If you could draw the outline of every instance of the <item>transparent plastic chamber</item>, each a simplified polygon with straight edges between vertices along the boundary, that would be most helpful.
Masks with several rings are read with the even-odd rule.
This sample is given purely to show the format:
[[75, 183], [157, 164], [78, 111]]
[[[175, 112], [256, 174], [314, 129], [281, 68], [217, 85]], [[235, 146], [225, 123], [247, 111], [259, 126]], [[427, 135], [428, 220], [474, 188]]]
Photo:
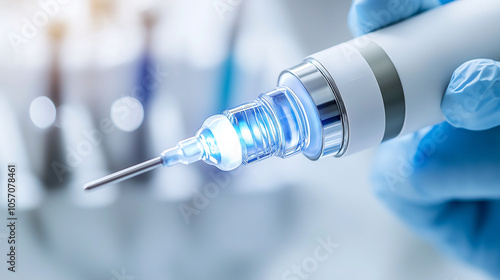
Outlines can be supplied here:
[[306, 150], [311, 144], [311, 123], [315, 123], [319, 115], [307, 94], [299, 98], [291, 89], [284, 87], [280, 87], [274, 90], [260, 95], [255, 101], [224, 111], [222, 115], [215, 115], [207, 119], [195, 136], [179, 142], [176, 147], [164, 151], [161, 156], [164, 166], [171, 166], [179, 163], [188, 164], [201, 160], [226, 171], [232, 170], [241, 165], [259, 161], [274, 156], [285, 158]]

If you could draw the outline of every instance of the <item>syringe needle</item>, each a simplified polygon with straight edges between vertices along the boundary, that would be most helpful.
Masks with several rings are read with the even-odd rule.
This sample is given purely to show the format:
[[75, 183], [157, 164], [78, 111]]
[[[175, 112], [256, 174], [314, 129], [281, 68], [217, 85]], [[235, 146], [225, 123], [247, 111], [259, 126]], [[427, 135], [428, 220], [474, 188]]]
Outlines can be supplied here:
[[88, 183], [84, 185], [84, 190], [90, 190], [107, 184], [120, 182], [149, 171], [161, 165], [168, 167], [175, 165], [179, 163], [188, 164], [192, 163], [201, 159], [204, 153], [202, 145], [196, 137], [191, 137], [178, 143], [178, 145], [170, 149], [165, 150], [160, 156], [138, 164], [116, 172], [101, 178]]
[[84, 185], [84, 190], [89, 190], [111, 183], [116, 183], [149, 171], [161, 165], [168, 167], [179, 164], [183, 164], [187, 165], [202, 160], [206, 163], [214, 165], [220, 169], [226, 171], [233, 170], [242, 164], [243, 154], [240, 139], [232, 124], [226, 116], [222, 115], [215, 115], [207, 119], [195, 136], [178, 142], [176, 146], [163, 151], [160, 156], [114, 173], [91, 182]]
[[116, 172], [101, 178], [88, 183], [83, 186], [84, 190], [89, 190], [108, 184], [113, 183], [117, 183], [149, 171], [163, 164], [163, 161], [161, 157], [157, 157], [138, 164]]

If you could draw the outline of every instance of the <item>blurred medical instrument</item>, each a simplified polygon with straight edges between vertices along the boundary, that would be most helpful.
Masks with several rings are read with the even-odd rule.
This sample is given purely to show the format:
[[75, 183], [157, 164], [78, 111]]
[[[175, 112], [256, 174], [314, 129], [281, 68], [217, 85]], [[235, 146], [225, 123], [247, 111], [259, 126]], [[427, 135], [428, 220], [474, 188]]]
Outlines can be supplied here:
[[[50, 76], [48, 96], [53, 103], [55, 107], [59, 107], [62, 103], [61, 74], [60, 64], [61, 48], [66, 31], [66, 25], [62, 22], [54, 21], [49, 25], [48, 32], [49, 38], [51, 45], [51, 57]], [[48, 130], [46, 142], [47, 147], [44, 150], [46, 151], [45, 158], [46, 163], [45, 166], [46, 170], [43, 173], [43, 180], [46, 186], [49, 186], [53, 188], [61, 186], [58, 176], [53, 171], [53, 162], [64, 162], [63, 139], [61, 128], [56, 126], [51, 126]]]
[[[112, 182], [117, 182], [148, 171], [158, 166], [172, 166], [179, 163], [188, 164], [201, 160], [226, 171], [235, 169], [241, 165], [259, 161], [272, 156], [286, 158], [301, 152], [310, 159], [315, 160], [330, 155], [338, 157], [351, 154], [377, 145], [383, 141], [444, 121], [440, 106], [443, 93], [454, 70], [465, 61], [480, 57], [500, 60], [500, 33], [497, 28], [500, 24], [500, 2], [495, 0], [464, 0], [451, 3], [424, 13], [409, 20], [363, 36], [312, 55], [298, 65], [283, 72], [279, 77], [277, 89], [260, 95], [255, 101], [224, 111], [222, 115], [216, 115], [207, 119], [194, 137], [179, 142], [177, 146], [163, 152], [161, 156], [86, 184], [83, 188], [87, 190]], [[390, 19], [392, 11], [385, 11]]]

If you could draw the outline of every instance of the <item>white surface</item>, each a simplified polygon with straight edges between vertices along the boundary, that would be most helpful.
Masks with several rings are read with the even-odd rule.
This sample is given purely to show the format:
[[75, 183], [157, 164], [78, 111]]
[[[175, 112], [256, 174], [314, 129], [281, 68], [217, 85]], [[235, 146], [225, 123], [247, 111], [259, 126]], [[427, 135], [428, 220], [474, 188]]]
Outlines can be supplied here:
[[500, 23], [500, 1], [494, 0], [463, 0], [450, 3], [401, 23], [367, 36], [381, 46], [388, 54], [395, 66], [401, 79], [405, 94], [406, 112], [405, 122], [401, 135], [438, 123], [444, 120], [440, 107], [443, 94], [455, 69], [468, 60], [480, 58], [500, 59], [500, 34], [498, 30]]

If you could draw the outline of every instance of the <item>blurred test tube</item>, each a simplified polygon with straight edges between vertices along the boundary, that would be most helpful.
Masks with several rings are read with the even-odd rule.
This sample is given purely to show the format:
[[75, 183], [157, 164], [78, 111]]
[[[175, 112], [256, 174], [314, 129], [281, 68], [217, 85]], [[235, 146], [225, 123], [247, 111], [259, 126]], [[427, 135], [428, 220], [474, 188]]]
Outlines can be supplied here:
[[[65, 162], [64, 153], [63, 149], [64, 145], [61, 128], [58, 126], [50, 126], [47, 131], [46, 137], [47, 137], [46, 145], [44, 149], [45, 155], [45, 171], [42, 178], [45, 185], [49, 188], [55, 188], [61, 186], [64, 181], [60, 175], [59, 165]], [[65, 24], [62, 22], [52, 22], [48, 29], [51, 51], [51, 59], [49, 73], [49, 80], [48, 97], [56, 108], [60, 106], [62, 101], [60, 63], [61, 44], [64, 37], [65, 29]], [[56, 120], [57, 118], [57, 111], [56, 113]], [[70, 174], [65, 175], [69, 176]]]

